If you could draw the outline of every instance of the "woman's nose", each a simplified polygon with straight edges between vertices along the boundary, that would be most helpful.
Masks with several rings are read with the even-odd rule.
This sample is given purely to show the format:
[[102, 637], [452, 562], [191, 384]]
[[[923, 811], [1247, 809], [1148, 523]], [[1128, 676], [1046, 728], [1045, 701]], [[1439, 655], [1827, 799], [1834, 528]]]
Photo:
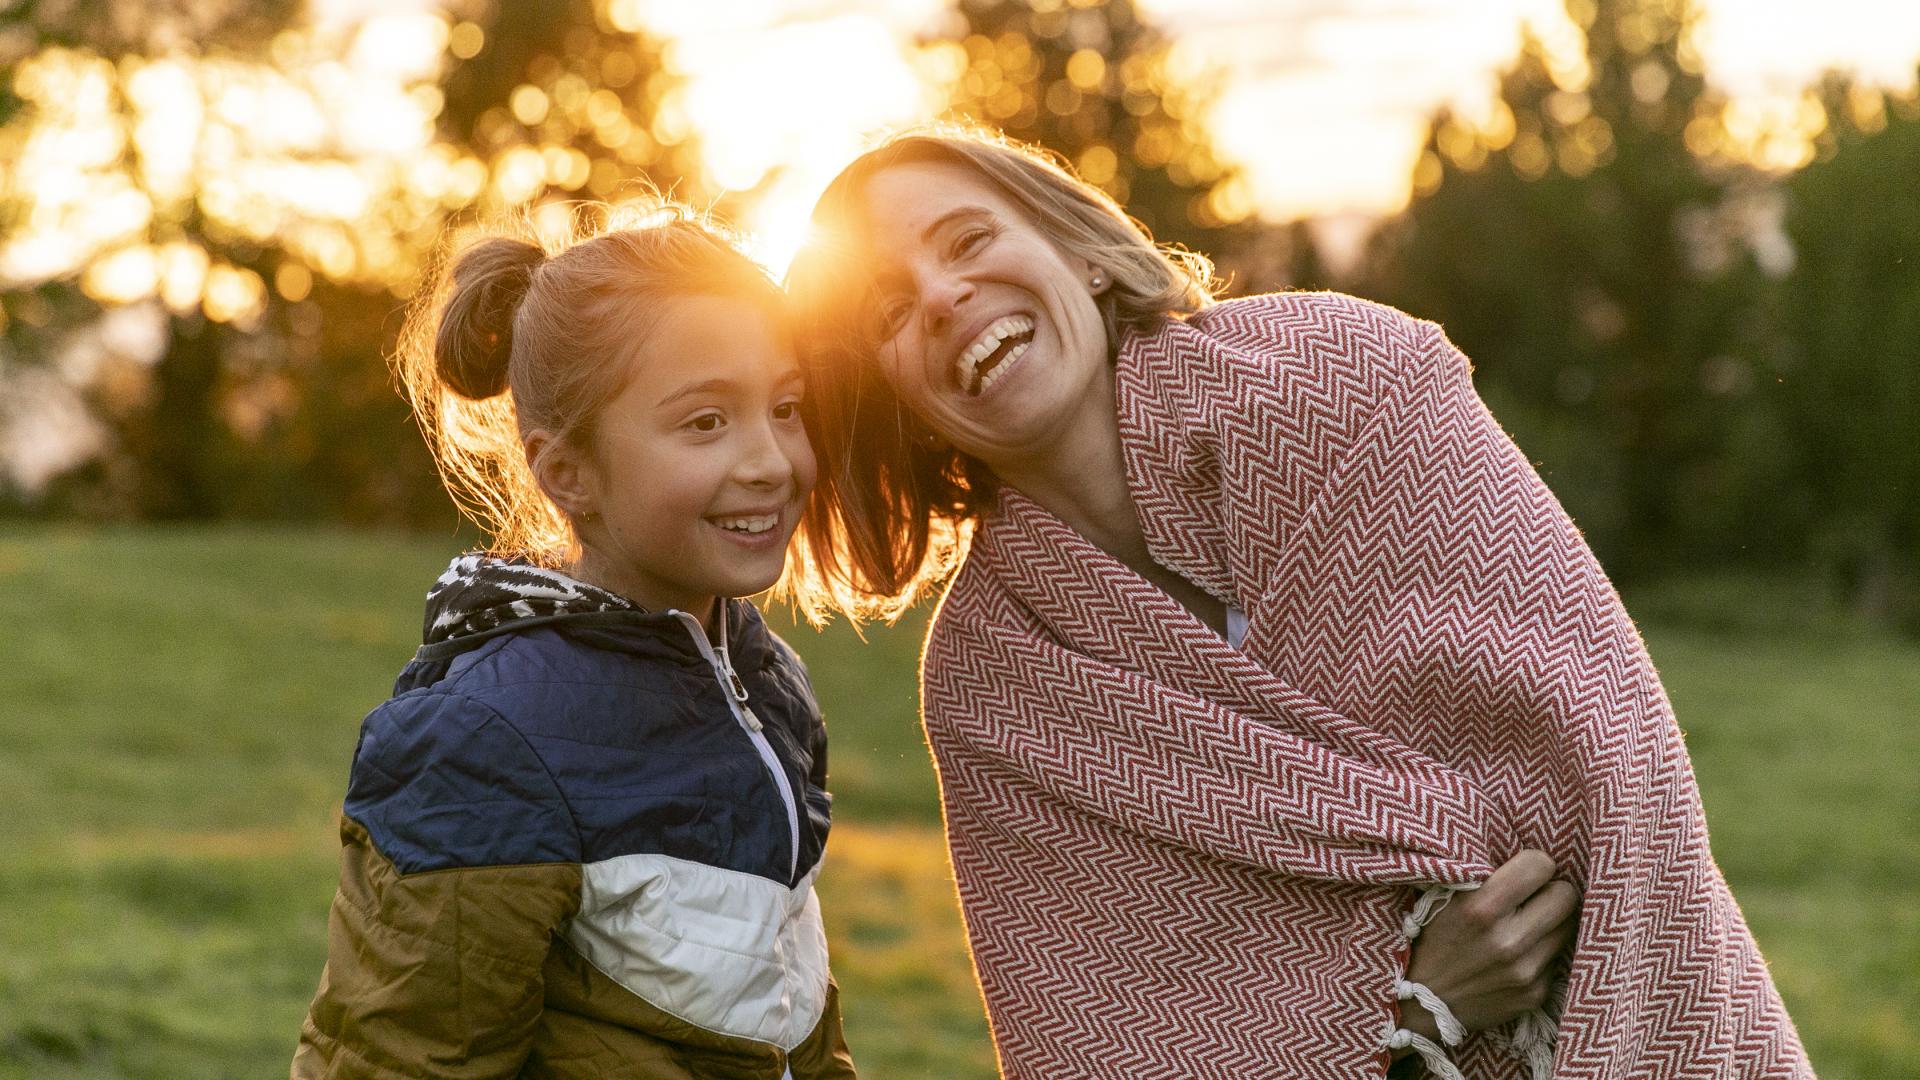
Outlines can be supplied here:
[[973, 297], [975, 291], [970, 281], [954, 275], [942, 275], [927, 282], [923, 288], [923, 311], [929, 332], [937, 332], [946, 328], [955, 316], [960, 306]]

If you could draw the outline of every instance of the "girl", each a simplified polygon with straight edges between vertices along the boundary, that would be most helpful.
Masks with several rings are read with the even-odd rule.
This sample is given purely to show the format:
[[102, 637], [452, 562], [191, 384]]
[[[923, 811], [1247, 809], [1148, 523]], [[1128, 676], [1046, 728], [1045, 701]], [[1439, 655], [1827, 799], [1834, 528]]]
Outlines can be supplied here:
[[803, 665], [741, 598], [774, 585], [815, 469], [800, 415], [801, 379], [786, 336], [777, 286], [719, 235], [678, 210], [647, 229], [606, 232], [551, 253], [528, 241], [496, 236], [468, 247], [413, 317], [396, 365], [451, 493], [493, 534], [493, 554], [460, 556], [429, 590], [423, 643], [387, 701], [364, 721], [344, 805], [342, 875], [330, 915], [329, 956], [293, 1062], [292, 1076], [851, 1078], [813, 883], [829, 827], [825, 735]]

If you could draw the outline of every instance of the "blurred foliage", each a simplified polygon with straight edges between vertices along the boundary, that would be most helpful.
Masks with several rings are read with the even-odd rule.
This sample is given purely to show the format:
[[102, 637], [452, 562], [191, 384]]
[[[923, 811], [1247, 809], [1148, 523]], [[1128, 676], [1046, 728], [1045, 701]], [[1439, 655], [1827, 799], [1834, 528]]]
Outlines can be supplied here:
[[1610, 566], [1629, 572], [1671, 548], [1680, 509], [1677, 478], [1712, 473], [1715, 402], [1703, 384], [1701, 364], [1733, 346], [1742, 328], [1754, 326], [1751, 298], [1738, 287], [1745, 265], [1702, 265], [1689, 248], [1689, 223], [1717, 226], [1738, 189], [1730, 177], [1704, 167], [1686, 145], [1684, 132], [1694, 112], [1710, 108], [1697, 64], [1682, 48], [1686, 23], [1657, 0], [1605, 0], [1570, 12], [1584, 32], [1584, 48], [1570, 54], [1531, 34], [1488, 116], [1475, 119], [1447, 112], [1436, 119], [1416, 170], [1414, 203], [1377, 236], [1365, 292], [1439, 322], [1475, 364], [1483, 396], [1531, 454]]
[[1817, 91], [1827, 123], [1815, 144], [1817, 161], [1786, 179], [1786, 230], [1796, 261], [1773, 310], [1779, 320], [1786, 392], [1779, 395], [1780, 430], [1791, 434], [1792, 466], [1782, 511], [1792, 511], [1808, 555], [1831, 572], [1848, 595], [1869, 612], [1920, 628], [1920, 201], [1915, 196], [1920, 170], [1920, 97], [1892, 98], [1877, 89], [1834, 78]]
[[[1286, 287], [1347, 287], [1439, 321], [1477, 365], [1480, 388], [1619, 577], [1730, 562], [1816, 567], [1859, 607], [1920, 627], [1920, 212], [1910, 188], [1920, 169], [1920, 103], [1837, 78], [1773, 105], [1719, 98], [1703, 79], [1688, 0], [1570, 0], [1565, 21], [1538, 21], [1492, 100], [1436, 115], [1415, 171], [1411, 206], [1376, 232], [1356, 277], [1329, 272], [1308, 223], [1260, 223], [1244, 176], [1214, 153], [1206, 119], [1220, 89], [1217, 72], [1124, 0], [958, 0], [943, 35], [920, 42], [921, 67], [946, 86], [952, 111], [1054, 149], [1162, 238], [1213, 255], [1236, 294]], [[437, 237], [482, 215], [526, 211], [542, 229], [566, 229], [576, 199], [620, 200], [655, 187], [707, 199], [684, 79], [632, 0], [572, 0], [544, 5], [468, 0], [341, 25], [307, 24], [285, 0], [15, 0], [0, 44], [0, 446], [0, 512], [96, 518], [289, 518], [440, 526], [454, 519], [381, 362]]]
[[0, 190], [0, 220], [10, 225], [0, 264], [0, 378], [17, 387], [23, 361], [54, 369], [82, 395], [94, 420], [94, 461], [61, 477], [38, 501], [41, 513], [140, 518], [317, 517], [360, 522], [441, 522], [446, 503], [385, 371], [404, 297], [412, 291], [445, 228], [477, 215], [529, 210], [544, 229], [569, 227], [568, 200], [671, 187], [696, 161], [684, 120], [661, 104], [676, 88], [657, 41], [621, 21], [632, 6], [576, 0], [563, 6], [468, 2], [341, 27], [278, 24], [293, 12], [273, 4], [145, 6], [139, 35], [119, 33], [121, 4], [36, 4], [0, 41], [24, 59], [7, 84], [21, 106], [0, 129], [10, 166]]
[[[1714, 95], [1703, 80], [1688, 5], [1672, 0], [1573, 0], [1568, 23], [1531, 34], [1490, 108], [1478, 116], [1450, 110], [1436, 117], [1416, 170], [1413, 203], [1375, 236], [1360, 291], [1437, 321], [1474, 362], [1480, 392], [1540, 468], [1610, 568], [1623, 578], [1719, 562], [1872, 564], [1886, 611], [1912, 601], [1914, 463], [1920, 454], [1914, 276], [1899, 274], [1897, 245], [1912, 242], [1912, 202], [1893, 191], [1914, 176], [1913, 152], [1895, 124], [1838, 135], [1824, 121], [1850, 91], [1831, 89], [1826, 109], [1795, 106], [1795, 125], [1760, 125], [1745, 107]], [[1846, 402], [1880, 384], [1868, 421]], [[1819, 146], [1828, 160], [1781, 181], [1781, 171], [1803, 164]], [[1906, 337], [1887, 316], [1907, 311]], [[1857, 335], [1836, 334], [1833, 320], [1856, 326]]]
[[[109, 58], [159, 54], [196, 44], [234, 50], [256, 47], [293, 18], [301, 6], [298, 0], [14, 0], [3, 6], [6, 21], [0, 25], [0, 71], [9, 71], [34, 52], [53, 47], [84, 49]], [[10, 81], [0, 81], [0, 124], [6, 123], [23, 103]]]
[[450, 65], [441, 83], [445, 97], [438, 121], [443, 142], [485, 163], [492, 181], [481, 189], [478, 209], [494, 214], [537, 202], [545, 196], [610, 200], [651, 183], [667, 189], [698, 174], [698, 145], [675, 99], [680, 79], [665, 63], [663, 43], [630, 18], [631, 5], [599, 0], [566, 0], [562, 3], [528, 4], [494, 0], [458, 0], [451, 9], [461, 15], [447, 34]]
[[[1080, 176], [1108, 192], [1158, 240], [1206, 253], [1232, 268], [1259, 230], [1250, 223], [1254, 200], [1247, 180], [1236, 167], [1216, 156], [1206, 118], [1219, 89], [1218, 73], [1143, 17], [1131, 0], [959, 0], [953, 33], [925, 46], [931, 66], [949, 79], [950, 114], [1001, 129], [1012, 137], [1052, 149], [1071, 163]], [[1267, 271], [1260, 282], [1235, 281], [1242, 292], [1284, 285]]]

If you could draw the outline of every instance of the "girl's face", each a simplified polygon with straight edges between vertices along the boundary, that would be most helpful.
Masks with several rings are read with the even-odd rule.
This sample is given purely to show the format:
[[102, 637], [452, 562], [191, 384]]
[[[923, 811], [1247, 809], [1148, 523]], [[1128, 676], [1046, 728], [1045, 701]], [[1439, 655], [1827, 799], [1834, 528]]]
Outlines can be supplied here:
[[965, 166], [937, 161], [892, 164], [868, 178], [861, 193], [880, 285], [874, 320], [881, 327], [879, 357], [883, 375], [904, 404], [935, 432], [1006, 477], [1045, 465], [1086, 424], [1112, 425], [1111, 411], [1093, 389], [1110, 377], [1105, 330], [1093, 297], [1092, 267], [1065, 254], [996, 185]]
[[705, 617], [715, 596], [747, 596], [766, 590], [779, 578], [802, 505], [815, 480], [815, 458], [801, 421], [802, 377], [786, 336], [758, 306], [738, 299], [693, 297], [676, 300], [637, 352], [631, 383], [599, 415], [592, 458], [580, 471], [591, 515], [580, 524], [584, 566], [608, 586], [651, 609], [679, 608]]

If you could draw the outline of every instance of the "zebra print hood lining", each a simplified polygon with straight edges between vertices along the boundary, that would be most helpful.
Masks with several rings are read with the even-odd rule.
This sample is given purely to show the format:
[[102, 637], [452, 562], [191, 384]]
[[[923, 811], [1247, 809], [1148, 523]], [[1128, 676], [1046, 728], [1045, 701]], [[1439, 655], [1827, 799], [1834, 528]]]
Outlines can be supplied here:
[[422, 641], [428, 646], [456, 639], [489, 634], [506, 626], [534, 619], [544, 620], [565, 615], [613, 611], [642, 611], [646, 610], [614, 593], [586, 583], [561, 572], [518, 560], [470, 552], [455, 558], [428, 591]]

